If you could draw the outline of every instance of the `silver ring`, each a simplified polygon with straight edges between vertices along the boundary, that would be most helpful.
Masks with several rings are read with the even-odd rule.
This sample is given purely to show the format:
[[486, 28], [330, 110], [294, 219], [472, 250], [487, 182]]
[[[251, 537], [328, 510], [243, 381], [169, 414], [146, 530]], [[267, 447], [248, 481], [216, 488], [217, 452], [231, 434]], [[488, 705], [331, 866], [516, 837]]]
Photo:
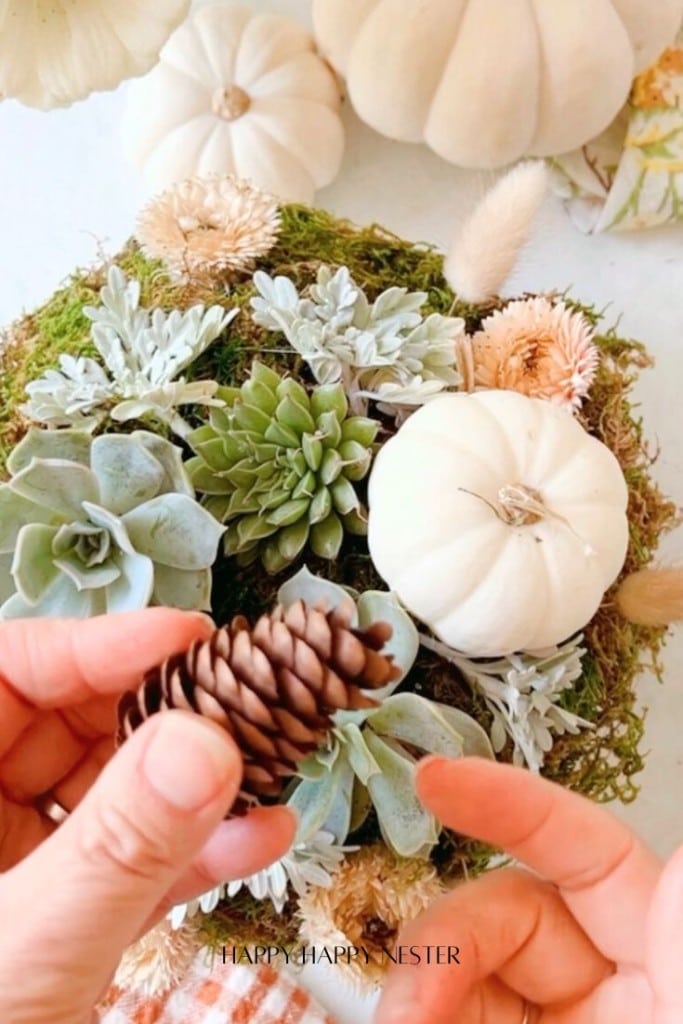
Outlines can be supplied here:
[[59, 826], [69, 817], [70, 812], [51, 795], [47, 794], [36, 801], [36, 807], [39, 812], [55, 824]]
[[530, 1024], [532, 1005], [525, 1001], [524, 1011], [524, 1015], [522, 1020], [519, 1024]]

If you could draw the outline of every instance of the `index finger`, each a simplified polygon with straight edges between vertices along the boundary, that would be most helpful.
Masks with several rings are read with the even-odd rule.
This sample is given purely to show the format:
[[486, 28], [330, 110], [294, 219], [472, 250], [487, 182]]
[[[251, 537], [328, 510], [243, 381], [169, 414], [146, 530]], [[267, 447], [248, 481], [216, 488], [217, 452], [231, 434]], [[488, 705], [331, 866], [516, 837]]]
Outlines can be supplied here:
[[633, 964], [644, 963], [647, 913], [661, 870], [661, 862], [626, 826], [592, 802], [525, 770], [476, 758], [452, 760], [435, 757], [425, 759], [417, 770], [417, 793], [427, 808], [449, 828], [502, 849], [557, 885], [565, 902], [601, 953], [614, 962]]
[[98, 696], [118, 694], [137, 684], [145, 671], [172, 654], [186, 649], [194, 639], [203, 639], [209, 636], [214, 628], [209, 618], [203, 614], [164, 608], [152, 608], [144, 610], [96, 617], [87, 620], [49, 619], [15, 620], [0, 624], [0, 693], [3, 683], [15, 698], [41, 709], [64, 708]]

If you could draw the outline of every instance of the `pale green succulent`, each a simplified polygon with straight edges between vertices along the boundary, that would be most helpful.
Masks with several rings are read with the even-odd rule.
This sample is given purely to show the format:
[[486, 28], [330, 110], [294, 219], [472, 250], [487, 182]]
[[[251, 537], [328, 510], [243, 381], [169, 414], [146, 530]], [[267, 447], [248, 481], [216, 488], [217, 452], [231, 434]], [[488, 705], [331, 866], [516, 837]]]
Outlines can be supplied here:
[[374, 420], [348, 415], [348, 404], [342, 384], [316, 386], [310, 394], [294, 379], [284, 377], [256, 361], [249, 379], [239, 388], [220, 388], [218, 395], [227, 408], [211, 410], [210, 423], [192, 432], [187, 440], [197, 455], [186, 464], [194, 486], [205, 495], [204, 504], [219, 521], [229, 523], [224, 550], [245, 566], [260, 557], [267, 572], [278, 573], [299, 556], [307, 544], [321, 558], [334, 559], [340, 550], [345, 530], [357, 534], [366, 533], [366, 523], [354, 484], [368, 474], [378, 425]]
[[494, 754], [486, 733], [472, 717], [455, 708], [427, 699], [413, 692], [392, 693], [411, 669], [419, 648], [419, 635], [413, 622], [392, 593], [369, 591], [360, 596], [328, 581], [322, 580], [303, 569], [279, 590], [279, 602], [285, 607], [299, 599], [311, 604], [323, 602], [328, 609], [355, 600], [352, 623], [363, 629], [381, 620], [391, 624], [393, 633], [384, 650], [392, 655], [402, 674], [381, 691], [373, 691], [371, 696], [380, 701], [379, 707], [356, 711], [339, 711], [332, 717], [335, 725], [326, 745], [303, 761], [297, 769], [302, 781], [294, 783], [287, 795], [287, 803], [299, 813], [298, 838], [304, 839], [321, 829], [331, 832], [339, 844], [363, 822], [373, 807], [384, 842], [400, 856], [426, 857], [439, 838], [440, 824], [422, 805], [415, 794], [414, 779], [417, 751], [453, 757], [472, 755], [493, 759]]
[[93, 438], [85, 431], [48, 431], [32, 428], [8, 459], [10, 481], [0, 486], [0, 619], [52, 616], [88, 617], [96, 614], [141, 608], [151, 603], [189, 609], [210, 607], [211, 569], [223, 528], [197, 503], [178, 448], [154, 434], [142, 432]]

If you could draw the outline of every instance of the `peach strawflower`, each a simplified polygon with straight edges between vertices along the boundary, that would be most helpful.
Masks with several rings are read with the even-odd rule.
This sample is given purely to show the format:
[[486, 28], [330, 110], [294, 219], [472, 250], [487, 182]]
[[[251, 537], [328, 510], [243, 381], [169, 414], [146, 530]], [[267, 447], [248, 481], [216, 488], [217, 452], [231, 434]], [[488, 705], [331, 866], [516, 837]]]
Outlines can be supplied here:
[[193, 178], [172, 186], [150, 202], [139, 215], [136, 237], [146, 255], [163, 261], [174, 276], [186, 279], [219, 277], [250, 270], [258, 259], [272, 248], [278, 236], [280, 226], [279, 201], [247, 182], [230, 177], [211, 176], [204, 178]]
[[428, 861], [415, 858], [399, 858], [382, 844], [362, 847], [358, 852], [349, 854], [333, 875], [332, 885], [327, 888], [311, 886], [299, 899], [299, 914], [302, 920], [298, 937], [308, 946], [362, 946], [369, 954], [369, 963], [362, 957], [347, 964], [341, 959], [336, 966], [345, 972], [349, 979], [363, 985], [379, 984], [391, 962], [382, 949], [392, 950], [399, 941], [398, 934], [403, 925], [412, 920], [443, 893], [444, 889], [433, 865]]
[[480, 330], [472, 337], [476, 385], [481, 388], [513, 390], [529, 396], [543, 398], [574, 412], [579, 408], [593, 381], [599, 362], [599, 352], [593, 341], [593, 328], [583, 315], [570, 309], [562, 302], [552, 303], [543, 296], [511, 302], [485, 319]]
[[475, 369], [472, 339], [469, 335], [462, 333], [455, 339], [456, 361], [456, 367], [462, 379], [460, 390], [470, 392], [475, 391]]

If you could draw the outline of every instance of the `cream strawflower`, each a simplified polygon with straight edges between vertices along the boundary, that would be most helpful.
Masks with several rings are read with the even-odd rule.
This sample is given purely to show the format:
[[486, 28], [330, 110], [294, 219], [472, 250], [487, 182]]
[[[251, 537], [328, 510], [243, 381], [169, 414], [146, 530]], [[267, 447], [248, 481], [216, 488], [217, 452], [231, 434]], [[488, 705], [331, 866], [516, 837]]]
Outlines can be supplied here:
[[434, 867], [429, 861], [413, 858], [399, 858], [384, 846], [378, 844], [361, 848], [357, 853], [350, 854], [332, 875], [332, 885], [324, 888], [310, 887], [299, 899], [300, 937], [307, 946], [362, 946], [368, 953], [370, 963], [351, 961], [348, 965], [340, 961], [337, 966], [357, 982], [379, 984], [391, 961], [383, 951], [397, 945], [399, 929], [416, 917], [442, 894], [444, 889]]
[[504, 309], [495, 312], [484, 320], [481, 330], [472, 337], [476, 385], [481, 388], [513, 390], [529, 396], [543, 398], [574, 412], [579, 408], [593, 381], [599, 362], [599, 352], [593, 341], [593, 328], [582, 314], [571, 311], [563, 302], [551, 303], [547, 298], [537, 297], [510, 302]]
[[95, 91], [114, 88], [125, 78], [143, 74], [155, 64], [166, 41], [187, 14], [191, 0], [155, 0], [149, 3], [138, 0], [0, 0], [0, 95], [43, 109], [67, 105]]
[[247, 182], [231, 177], [213, 177], [193, 178], [168, 188], [146, 206], [139, 216], [136, 232], [137, 239], [147, 256], [161, 259], [175, 276], [184, 278], [226, 275], [231, 272], [241, 272], [252, 268], [256, 260], [272, 248], [279, 234], [280, 218], [277, 200]]
[[190, 924], [174, 930], [169, 920], [165, 919], [125, 951], [114, 978], [114, 983], [118, 988], [149, 996], [160, 996], [179, 983], [202, 946], [196, 927]]

